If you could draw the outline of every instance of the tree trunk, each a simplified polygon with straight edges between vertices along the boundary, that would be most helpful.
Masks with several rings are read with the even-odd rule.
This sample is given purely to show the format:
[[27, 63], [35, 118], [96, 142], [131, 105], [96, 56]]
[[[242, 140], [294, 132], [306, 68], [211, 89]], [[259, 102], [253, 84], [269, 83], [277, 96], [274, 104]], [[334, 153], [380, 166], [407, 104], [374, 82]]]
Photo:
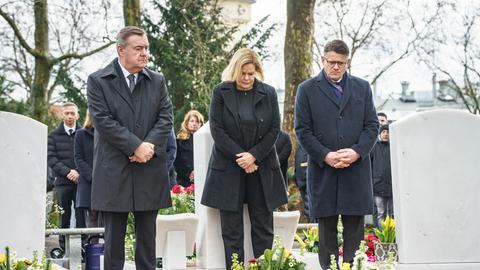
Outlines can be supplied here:
[[36, 55], [34, 55], [35, 61], [35, 69], [34, 80], [31, 96], [32, 101], [31, 114], [33, 118], [45, 123], [48, 112], [48, 86], [51, 74], [52, 67], [48, 58], [49, 49], [48, 16], [48, 9], [47, 0], [38, 0], [34, 2], [34, 13], [35, 27], [34, 38]]
[[123, 6], [124, 18], [125, 26], [140, 26], [140, 0], [124, 0], [123, 2]]
[[291, 164], [295, 155], [296, 144], [297, 142], [294, 130], [294, 110], [296, 93], [298, 85], [303, 81], [311, 77], [312, 70], [313, 52], [312, 52], [314, 28], [314, 13], [315, 0], [287, 0], [287, 20], [285, 41], [284, 50], [285, 78], [285, 95], [284, 108], [283, 129], [290, 134], [294, 150], [289, 163]]

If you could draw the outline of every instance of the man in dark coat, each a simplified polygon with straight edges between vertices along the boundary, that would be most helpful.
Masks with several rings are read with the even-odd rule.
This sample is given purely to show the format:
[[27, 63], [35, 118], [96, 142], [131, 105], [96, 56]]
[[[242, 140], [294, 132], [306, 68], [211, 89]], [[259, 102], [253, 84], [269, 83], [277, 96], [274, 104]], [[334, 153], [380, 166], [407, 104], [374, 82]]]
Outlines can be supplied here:
[[382, 220], [386, 218], [386, 215], [393, 216], [393, 207], [392, 184], [390, 152], [389, 137], [389, 125], [384, 125], [380, 127], [380, 140], [375, 145], [372, 151], [371, 156], [372, 168], [373, 190], [375, 205], [377, 210], [374, 216], [375, 220], [374, 221], [375, 226], [379, 227]]
[[282, 130], [280, 130], [278, 139], [277, 140], [275, 144], [275, 146], [279, 160], [283, 177], [285, 181], [286, 186], [288, 189], [288, 179], [287, 175], [288, 165], [288, 160], [290, 156], [292, 149], [292, 144], [291, 139], [289, 134]]
[[114, 59], [109, 65], [89, 76], [87, 86], [89, 110], [93, 118], [95, 132], [92, 195], [92, 208], [102, 211], [105, 228], [105, 248], [104, 262], [106, 270], [123, 269], [124, 261], [124, 239], [128, 213], [134, 212], [136, 233], [135, 260], [137, 269], [155, 269], [155, 242], [157, 209], [171, 206], [166, 150], [168, 138], [172, 129], [172, 105], [167, 92], [165, 80], [163, 76], [146, 68], [149, 43], [144, 30], [133, 26], [127, 26], [117, 34], [117, 49], [118, 59]]
[[[70, 228], [71, 211], [72, 203], [75, 207], [77, 185], [79, 177], [78, 171], [74, 161], [74, 139], [76, 130], [81, 128], [76, 121], [79, 119], [78, 108], [74, 103], [68, 102], [62, 105], [62, 121], [56, 130], [51, 132], [48, 137], [48, 166], [54, 171], [55, 177], [54, 188], [58, 204], [63, 210], [60, 216], [60, 228]], [[85, 223], [84, 213], [82, 209], [76, 209], [75, 214], [76, 228], [85, 228]], [[59, 240], [60, 249], [65, 250], [65, 236], [60, 235]]]
[[334, 40], [326, 44], [322, 60], [324, 67], [319, 75], [300, 84], [297, 93], [295, 111], [295, 130], [299, 141], [308, 154], [307, 189], [310, 196], [310, 216], [317, 218], [319, 234], [319, 257], [322, 268], [328, 269], [330, 261], [330, 255], [335, 254], [338, 262], [337, 228], [338, 215], [342, 215], [342, 220], [344, 228], [344, 262], [352, 262], [360, 242], [363, 238], [364, 224], [364, 215], [371, 214], [373, 210], [373, 203], [370, 162], [369, 154], [376, 140], [379, 126], [370, 86], [368, 82], [346, 73], [350, 61], [348, 47], [342, 40]]

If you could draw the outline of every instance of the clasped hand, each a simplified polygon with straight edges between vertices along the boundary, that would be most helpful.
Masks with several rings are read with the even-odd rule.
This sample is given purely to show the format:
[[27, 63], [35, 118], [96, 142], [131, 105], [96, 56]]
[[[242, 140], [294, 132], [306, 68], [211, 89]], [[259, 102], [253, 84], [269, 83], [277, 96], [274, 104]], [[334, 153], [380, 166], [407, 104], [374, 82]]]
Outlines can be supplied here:
[[247, 152], [243, 152], [236, 155], [237, 157], [236, 161], [238, 165], [239, 166], [243, 169], [244, 169], [246, 173], [251, 173], [255, 172], [258, 168], [258, 167], [255, 163], [256, 159], [253, 155]]
[[340, 149], [335, 152], [329, 152], [325, 158], [325, 163], [334, 168], [339, 169], [347, 168], [348, 167], [357, 160], [360, 156], [356, 151], [350, 148], [343, 148], [345, 149]]
[[142, 142], [137, 148], [132, 156], [129, 157], [131, 163], [132, 162], [145, 163], [151, 159], [153, 157], [154, 153], [154, 146], [152, 143], [146, 142]]

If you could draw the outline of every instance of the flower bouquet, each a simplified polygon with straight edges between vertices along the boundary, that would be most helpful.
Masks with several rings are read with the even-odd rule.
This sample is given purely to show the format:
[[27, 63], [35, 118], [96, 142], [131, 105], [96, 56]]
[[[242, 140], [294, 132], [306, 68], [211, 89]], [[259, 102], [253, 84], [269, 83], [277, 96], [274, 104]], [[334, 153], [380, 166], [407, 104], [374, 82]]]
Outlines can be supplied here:
[[232, 259], [232, 265], [231, 270], [305, 270], [305, 263], [294, 256], [289, 250], [285, 248], [281, 245], [280, 240], [278, 236], [276, 236], [274, 242], [274, 247], [271, 249], [266, 249], [263, 254], [259, 258], [250, 260], [248, 267], [244, 267], [243, 262], [238, 262], [238, 258], [237, 254], [233, 254]]
[[40, 260], [39, 260], [37, 251], [33, 253], [33, 258], [32, 260], [25, 258], [16, 258], [16, 252], [11, 253], [8, 247], [5, 248], [5, 253], [0, 253], [0, 270], [54, 270], [60, 268], [56, 264], [52, 264], [49, 260], [48, 262], [44, 254]]
[[395, 241], [395, 223], [394, 219], [388, 216], [381, 223], [381, 229], [375, 228], [374, 231], [377, 236], [379, 241], [375, 243], [375, 255], [377, 260], [382, 261], [387, 261], [389, 253], [392, 253], [395, 261], [398, 261], [398, 252], [397, 247]]
[[299, 243], [301, 251], [305, 251], [314, 253], [318, 253], [318, 243], [319, 239], [318, 234], [318, 229], [316, 226], [312, 226], [308, 225], [307, 230], [302, 230], [304, 237], [300, 237], [296, 232], [295, 236], [295, 240]]
[[159, 210], [159, 214], [167, 215], [185, 213], [195, 213], [195, 206], [194, 183], [185, 188], [177, 184], [172, 187], [171, 192], [172, 203], [172, 207], [164, 209]]

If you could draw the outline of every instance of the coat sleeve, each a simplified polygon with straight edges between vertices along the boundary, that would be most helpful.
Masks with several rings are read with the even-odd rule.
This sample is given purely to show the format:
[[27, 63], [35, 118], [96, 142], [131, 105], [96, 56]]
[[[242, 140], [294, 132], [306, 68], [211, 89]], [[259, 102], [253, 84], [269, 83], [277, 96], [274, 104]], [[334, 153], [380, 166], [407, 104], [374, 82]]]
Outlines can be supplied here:
[[[161, 95], [159, 105], [158, 103], [159, 108], [157, 116], [156, 122], [153, 127], [148, 133], [145, 139], [145, 141], [153, 144], [159, 148], [163, 147], [165, 150], [168, 141], [168, 137], [171, 136], [173, 119], [172, 104], [168, 94], [166, 86], [165, 79], [162, 77], [160, 82], [158, 82], [159, 84]], [[158, 151], [155, 152], [158, 154]]]
[[214, 89], [212, 98], [210, 106], [209, 117], [210, 128], [211, 134], [215, 142], [215, 147], [225, 155], [233, 160], [237, 158], [236, 154], [240, 153], [245, 152], [227, 133], [224, 126], [223, 117], [223, 113], [224, 103], [223, 98], [220, 92], [219, 88]]
[[320, 140], [315, 137], [313, 130], [313, 126], [312, 113], [307, 93], [308, 87], [304, 84], [302, 84], [298, 87], [295, 105], [295, 117], [294, 122], [295, 130], [298, 140], [303, 148], [313, 160], [317, 162], [320, 167], [324, 167], [324, 161], [326, 156], [331, 150], [322, 144]]
[[367, 92], [365, 96], [365, 109], [363, 127], [361, 134], [360, 134], [358, 142], [351, 147], [354, 150], [359, 154], [362, 160], [366, 159], [375, 144], [377, 139], [379, 128], [379, 124], [377, 115], [373, 100], [372, 93], [370, 86], [367, 82], [366, 85]]
[[74, 160], [80, 174], [82, 178], [90, 182], [92, 181], [92, 170], [91, 166], [87, 163], [85, 155], [86, 152], [84, 148], [84, 143], [85, 137], [83, 133], [77, 133], [75, 137], [74, 146]]
[[116, 120], [114, 118], [107, 104], [105, 97], [103, 93], [104, 89], [101, 88], [96, 79], [91, 76], [89, 76], [87, 83], [88, 108], [92, 116], [95, 128], [101, 135], [103, 140], [107, 141], [111, 145], [118, 149], [127, 156], [131, 156], [137, 148], [143, 141], [139, 138]]
[[55, 141], [55, 140], [51, 134], [48, 137], [48, 152], [47, 161], [48, 165], [57, 175], [61, 176], [66, 177], [72, 168], [70, 168], [60, 161], [58, 157], [57, 152]]
[[177, 147], [174, 130], [172, 129], [171, 133], [168, 139], [166, 153], [167, 151], [167, 167], [170, 169], [173, 165], [176, 158], [177, 152]]
[[270, 129], [257, 144], [248, 151], [250, 153], [255, 157], [258, 162], [260, 162], [268, 155], [269, 155], [271, 150], [272, 150], [279, 135], [280, 129], [280, 119], [278, 103], [276, 92], [273, 90], [268, 92], [271, 104], [272, 112], [272, 125]]

